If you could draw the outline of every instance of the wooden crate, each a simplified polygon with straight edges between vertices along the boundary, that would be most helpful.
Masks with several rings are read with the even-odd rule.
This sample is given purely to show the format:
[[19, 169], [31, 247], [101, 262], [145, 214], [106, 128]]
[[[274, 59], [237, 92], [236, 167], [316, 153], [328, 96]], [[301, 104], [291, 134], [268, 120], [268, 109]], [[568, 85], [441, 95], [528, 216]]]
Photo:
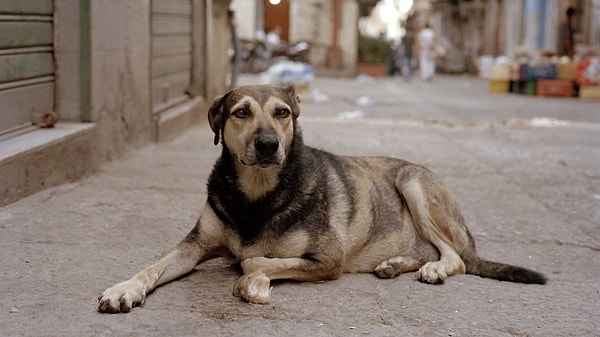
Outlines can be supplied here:
[[536, 95], [544, 97], [544, 96], [573, 97], [573, 82], [570, 80], [553, 80], [541, 79], [537, 80], [536, 87]]
[[579, 89], [579, 97], [583, 99], [600, 99], [600, 86], [580, 86]]
[[565, 80], [569, 80], [573, 81], [574, 80], [576, 75], [577, 65], [576, 63], [567, 63], [563, 64], [557, 64], [557, 79]]
[[508, 80], [490, 80], [489, 83], [489, 92], [492, 93], [508, 93], [510, 88], [510, 81]]

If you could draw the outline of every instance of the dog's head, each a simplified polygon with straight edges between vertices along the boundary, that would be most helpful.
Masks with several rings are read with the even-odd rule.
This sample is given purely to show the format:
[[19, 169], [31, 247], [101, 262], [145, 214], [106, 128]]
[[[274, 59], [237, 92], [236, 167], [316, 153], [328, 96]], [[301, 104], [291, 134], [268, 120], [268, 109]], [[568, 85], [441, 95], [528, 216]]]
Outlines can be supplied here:
[[216, 146], [221, 139], [229, 151], [243, 165], [265, 168], [282, 164], [289, 152], [296, 129], [296, 121], [300, 112], [299, 106], [300, 100], [296, 94], [293, 86], [269, 85], [256, 85], [240, 87], [216, 98], [208, 113], [209, 124], [215, 135], [214, 141]]

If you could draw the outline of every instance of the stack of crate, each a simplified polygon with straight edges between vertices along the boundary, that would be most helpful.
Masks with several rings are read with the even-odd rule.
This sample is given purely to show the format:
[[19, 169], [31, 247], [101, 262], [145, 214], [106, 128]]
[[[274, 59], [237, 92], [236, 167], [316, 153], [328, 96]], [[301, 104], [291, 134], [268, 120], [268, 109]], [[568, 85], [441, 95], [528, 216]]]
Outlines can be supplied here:
[[573, 97], [575, 72], [576, 66], [573, 64], [557, 64], [550, 63], [546, 64], [539, 64], [535, 65], [529, 64], [521, 64], [514, 69], [511, 75], [510, 92], [517, 93], [534, 96], [535, 95], [543, 97], [549, 96], [564, 97]]
[[536, 96], [542, 96], [573, 97], [574, 89], [574, 83], [576, 64], [570, 63], [566, 63], [564, 64], [558, 64], [554, 65], [556, 70], [556, 75], [554, 79], [550, 78], [544, 79], [538, 79], [536, 83]]
[[536, 76], [540, 76], [539, 72], [532, 72], [530, 71], [526, 73], [525, 70], [526, 64], [514, 64], [511, 68], [510, 92], [515, 93], [527, 95], [535, 95], [536, 91]]
[[566, 63], [562, 62], [552, 63], [550, 59], [538, 63], [520, 64], [509, 61], [494, 65], [488, 73], [490, 93], [516, 93], [533, 96], [546, 97], [579, 97], [583, 99], [600, 99], [600, 58], [589, 58], [576, 63]]

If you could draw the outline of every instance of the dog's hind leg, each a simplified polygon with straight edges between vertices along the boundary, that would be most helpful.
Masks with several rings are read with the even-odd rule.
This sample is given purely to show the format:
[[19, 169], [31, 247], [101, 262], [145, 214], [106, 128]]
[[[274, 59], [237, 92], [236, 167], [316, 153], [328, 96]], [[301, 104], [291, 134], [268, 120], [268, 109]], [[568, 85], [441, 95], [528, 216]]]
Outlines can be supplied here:
[[405, 200], [413, 221], [415, 228], [421, 237], [436, 247], [440, 255], [439, 261], [428, 262], [418, 270], [418, 279], [423, 282], [435, 284], [443, 282], [450, 275], [465, 273], [466, 267], [458, 252], [466, 250], [474, 250], [474, 243], [465, 225], [461, 214], [456, 203], [439, 178], [425, 168], [414, 166], [408, 166], [401, 169], [397, 177], [396, 185]]

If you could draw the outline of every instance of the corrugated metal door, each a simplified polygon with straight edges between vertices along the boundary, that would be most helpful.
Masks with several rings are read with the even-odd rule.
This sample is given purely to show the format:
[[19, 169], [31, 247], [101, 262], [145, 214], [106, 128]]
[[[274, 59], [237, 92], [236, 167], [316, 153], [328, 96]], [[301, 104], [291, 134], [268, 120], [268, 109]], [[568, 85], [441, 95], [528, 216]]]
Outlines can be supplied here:
[[153, 112], [158, 113], [184, 101], [188, 98], [186, 93], [191, 84], [192, 64], [192, 0], [152, 0], [152, 96]]
[[25, 125], [31, 124], [31, 115], [53, 110], [54, 102], [53, 26], [53, 0], [0, 0], [0, 133], [6, 132]]

